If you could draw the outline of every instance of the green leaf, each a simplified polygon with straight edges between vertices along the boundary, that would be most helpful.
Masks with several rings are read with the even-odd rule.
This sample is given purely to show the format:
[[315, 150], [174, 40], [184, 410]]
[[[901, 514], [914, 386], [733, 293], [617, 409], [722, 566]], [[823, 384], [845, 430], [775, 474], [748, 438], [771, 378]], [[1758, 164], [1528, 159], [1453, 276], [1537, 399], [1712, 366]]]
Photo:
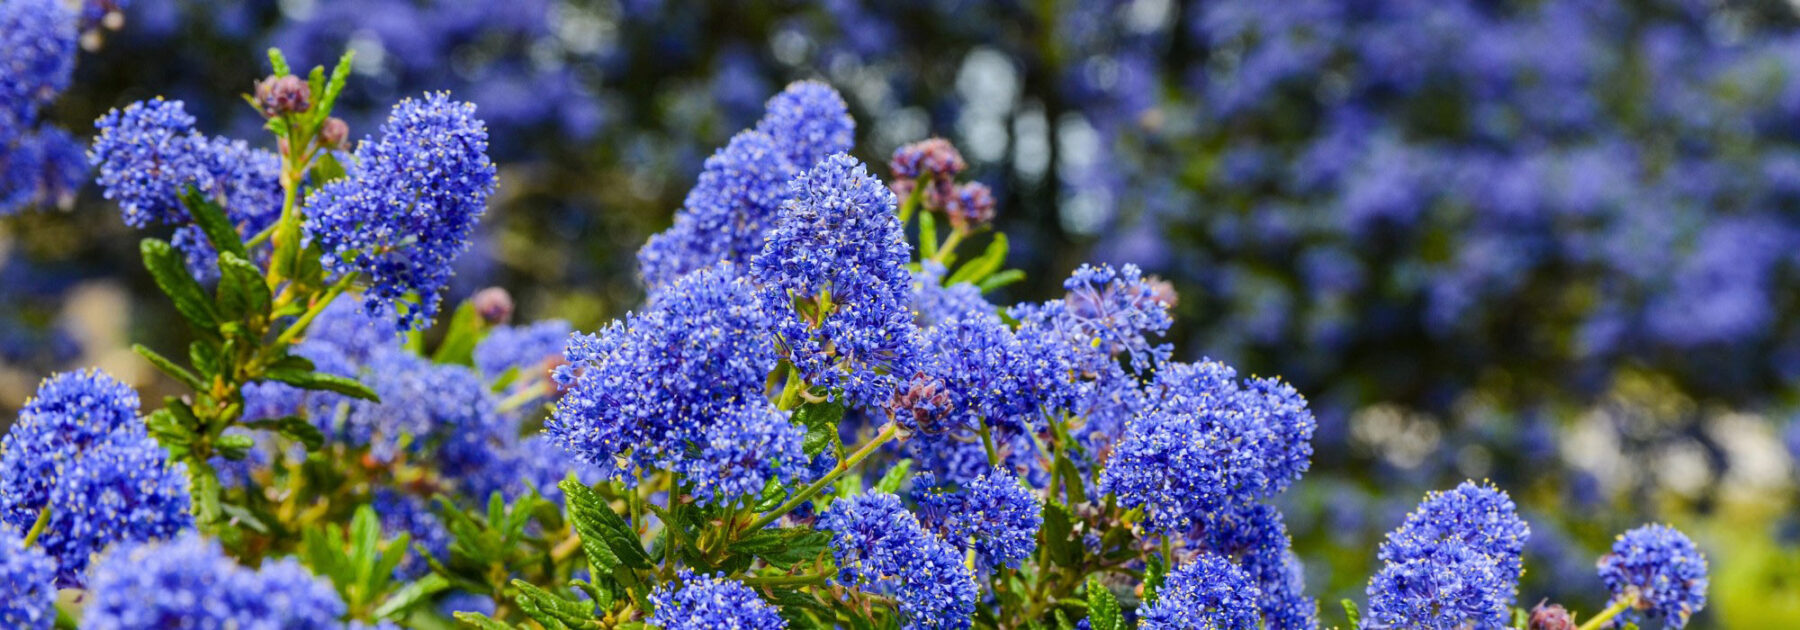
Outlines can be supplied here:
[[189, 450], [194, 436], [193, 430], [179, 420], [174, 412], [166, 408], [155, 411], [145, 417], [146, 427], [149, 433], [165, 450], [169, 451], [171, 459], [182, 459]]
[[476, 612], [460, 611], [454, 613], [454, 617], [465, 627], [474, 628], [481, 630], [513, 630], [513, 627], [491, 618], [484, 614]]
[[221, 509], [228, 518], [235, 523], [260, 534], [267, 534], [271, 531], [265, 522], [249, 509], [243, 506], [231, 503], [221, 503]]
[[243, 459], [247, 456], [249, 449], [254, 448], [254, 441], [251, 436], [238, 433], [232, 433], [219, 436], [215, 445], [220, 454], [227, 459], [238, 461]]
[[1043, 538], [1042, 544], [1046, 546], [1047, 557], [1054, 566], [1075, 567], [1080, 561], [1083, 549], [1080, 541], [1075, 538], [1073, 531], [1073, 516], [1067, 507], [1051, 499], [1043, 504], [1043, 525], [1040, 531]]
[[267, 320], [272, 299], [270, 290], [264, 279], [262, 270], [254, 264], [231, 252], [220, 252], [217, 259], [221, 274], [217, 290], [217, 301], [221, 315], [230, 320], [238, 320], [246, 318]]
[[324, 435], [318, 427], [308, 420], [295, 416], [288, 416], [277, 419], [269, 419], [246, 422], [245, 425], [257, 429], [275, 431], [286, 437], [302, 444], [309, 452], [317, 450], [322, 447], [324, 440]]
[[181, 382], [196, 391], [203, 391], [207, 389], [206, 385], [194, 374], [165, 357], [140, 344], [133, 344], [132, 350], [147, 360], [158, 369]]
[[594, 602], [584, 602], [569, 600], [520, 579], [515, 579], [510, 582], [519, 591], [515, 599], [523, 612], [548, 628], [565, 627], [598, 627], [598, 623], [595, 619]]
[[450, 588], [450, 582], [441, 576], [433, 573], [405, 585], [388, 596], [373, 612], [374, 617], [386, 619], [396, 619], [417, 604], [428, 601], [431, 596]]
[[330, 114], [349, 77], [354, 57], [354, 50], [348, 50], [340, 58], [333, 70], [322, 94], [319, 98], [315, 116], [317, 120], [322, 121]]
[[277, 370], [314, 371], [316, 367], [313, 361], [303, 356], [290, 354], [279, 357], [269, 362], [268, 369]]
[[231, 253], [244, 260], [249, 257], [241, 236], [223, 208], [193, 185], [188, 185], [178, 198], [188, 210], [195, 223], [203, 232], [216, 251]]
[[839, 437], [839, 424], [845, 412], [845, 406], [836, 400], [828, 402], [806, 403], [795, 409], [792, 419], [808, 429], [807, 433], [803, 440], [803, 451], [809, 456], [818, 455], [826, 446], [834, 444]]
[[875, 485], [874, 490], [891, 494], [896, 493], [909, 477], [913, 463], [912, 459], [902, 459], [891, 467]]
[[1152, 555], [1146, 563], [1145, 577], [1142, 585], [1143, 589], [1142, 602], [1145, 606], [1155, 604], [1158, 591], [1166, 580], [1168, 569], [1166, 562], [1160, 555]]
[[271, 369], [264, 374], [263, 380], [280, 382], [310, 390], [329, 391], [379, 403], [379, 397], [375, 392], [357, 380], [323, 372], [283, 369]]
[[934, 258], [938, 251], [938, 236], [936, 232], [934, 212], [927, 210], [919, 213], [919, 225], [918, 232], [920, 244], [920, 255], [922, 261]]
[[291, 74], [290, 66], [284, 56], [279, 49], [271, 47], [268, 51], [268, 55], [274, 76], [282, 76]]
[[965, 282], [970, 283], [980, 282], [1001, 268], [1009, 249], [1009, 243], [1004, 233], [995, 233], [993, 239], [981, 256], [969, 261], [957, 269], [943, 284], [949, 286]]
[[146, 268], [162, 291], [171, 298], [176, 308], [203, 336], [216, 336], [218, 318], [204, 292], [185, 267], [184, 257], [173, 249], [168, 242], [153, 238], [146, 238], [141, 242], [140, 247]]
[[1058, 476], [1064, 480], [1069, 504], [1080, 505], [1087, 502], [1084, 486], [1083, 475], [1070, 459], [1064, 454], [1060, 452], [1056, 455], [1055, 464], [1058, 470]]
[[[593, 489], [573, 478], [567, 478], [558, 485], [563, 489], [570, 519], [582, 541], [583, 546], [596, 573], [610, 572], [617, 574], [620, 567], [629, 570], [649, 569], [651, 565], [636, 532], [617, 515]], [[611, 553], [600, 552], [602, 548]]]
[[478, 313], [472, 299], [462, 302], [456, 309], [443, 339], [432, 358], [435, 363], [473, 366], [473, 349], [488, 333], [490, 326]]
[[779, 529], [766, 529], [755, 532], [733, 543], [729, 548], [734, 553], [754, 556], [763, 559], [773, 566], [785, 569], [796, 563], [818, 557], [829, 547], [831, 534], [802, 527]]
[[1359, 610], [1357, 604], [1350, 599], [1346, 598], [1341, 600], [1341, 604], [1345, 613], [1348, 623], [1347, 627], [1353, 628], [1357, 628], [1361, 627]]
[[1025, 279], [1025, 273], [1016, 269], [1009, 269], [989, 276], [976, 284], [981, 291], [985, 292], [1021, 281]]
[[[309, 74], [307, 82], [310, 94], [315, 95], [322, 94], [325, 87], [325, 78], [323, 66], [314, 66]], [[312, 124], [302, 128], [317, 129], [317, 122], [324, 120], [319, 115], [319, 109], [310, 109], [307, 115], [309, 120]]]
[[198, 340], [189, 345], [189, 358], [192, 365], [200, 374], [209, 376], [218, 372], [218, 349], [217, 345], [206, 340]]
[[1089, 614], [1088, 618], [1091, 630], [1123, 630], [1123, 619], [1120, 607], [1115, 596], [1097, 578], [1089, 577], [1087, 583], [1087, 602]]
[[331, 151], [321, 151], [315, 160], [312, 172], [312, 181], [319, 185], [335, 180], [347, 177], [347, 170], [336, 158]]

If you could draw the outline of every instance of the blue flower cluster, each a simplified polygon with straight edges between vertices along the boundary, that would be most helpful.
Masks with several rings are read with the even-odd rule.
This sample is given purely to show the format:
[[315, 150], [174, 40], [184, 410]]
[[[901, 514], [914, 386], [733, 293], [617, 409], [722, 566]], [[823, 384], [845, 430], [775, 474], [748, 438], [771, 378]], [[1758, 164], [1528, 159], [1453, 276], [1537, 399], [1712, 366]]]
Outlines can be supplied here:
[[36, 548], [24, 546], [18, 533], [7, 526], [0, 525], [0, 624], [22, 630], [45, 630], [52, 627], [56, 613], [54, 607], [56, 595], [54, 562]]
[[31, 529], [46, 509], [50, 515], [38, 544], [57, 562], [56, 584], [67, 587], [81, 586], [90, 557], [112, 544], [167, 538], [193, 525], [185, 465], [168, 463], [167, 453], [148, 436], [144, 424], [136, 417], [138, 402], [135, 392], [100, 371], [62, 373], [45, 380], [0, 444], [0, 522], [20, 532]]
[[[635, 487], [639, 475], [656, 470], [707, 470], [732, 476], [705, 480], [707, 494], [723, 502], [743, 491], [760, 492], [774, 465], [787, 476], [800, 434], [788, 428], [785, 414], [766, 407], [765, 382], [776, 361], [767, 315], [749, 281], [739, 275], [738, 267], [727, 263], [685, 275], [652, 294], [644, 310], [591, 335], [574, 334], [565, 351], [568, 364], [557, 367], [556, 381], [566, 389], [545, 432], [576, 457]], [[698, 449], [729, 457], [731, 461], [707, 462]], [[756, 449], [767, 449], [776, 458], [755, 461]]]
[[241, 566], [223, 553], [217, 542], [194, 535], [186, 535], [167, 542], [128, 545], [110, 551], [97, 562], [89, 589], [92, 598], [82, 614], [82, 627], [104, 630], [175, 627], [192, 628], [336, 628], [347, 607], [329, 583], [314, 577], [292, 559], [265, 562], [260, 571]]
[[986, 474], [962, 484], [961, 489], [935, 485], [928, 475], [917, 480], [913, 497], [923, 515], [921, 521], [960, 548], [974, 550], [983, 567], [991, 568], [1008, 567], [1015, 568], [1036, 549], [1038, 532], [1043, 522], [1041, 499], [1016, 477], [1002, 469], [992, 469]]
[[666, 630], [785, 630], [787, 621], [753, 590], [743, 584], [720, 575], [712, 576], [697, 575], [684, 568], [676, 577], [679, 587], [667, 582], [650, 595], [654, 609], [648, 620], [649, 625]]
[[744, 266], [763, 249], [765, 235], [778, 221], [782, 206], [796, 193], [788, 185], [795, 174], [811, 168], [827, 156], [851, 150], [855, 126], [841, 97], [831, 87], [815, 82], [797, 82], [770, 100], [764, 118], [752, 129], [741, 132], [705, 162], [704, 168], [669, 230], [652, 237], [638, 253], [640, 273], [646, 285], [656, 288], [692, 271], [725, 261]]
[[470, 104], [450, 101], [447, 93], [429, 93], [418, 99], [405, 99], [395, 106], [378, 139], [366, 139], [358, 145], [346, 178], [329, 182], [306, 201], [305, 229], [309, 238], [325, 250], [325, 268], [335, 274], [360, 273], [369, 285], [363, 304], [371, 313], [395, 319], [402, 328], [419, 329], [432, 320], [449, 277], [452, 261], [467, 248], [476, 222], [486, 209], [487, 198], [496, 188], [496, 169], [487, 156], [487, 129]]
[[1278, 494], [1306, 470], [1310, 456], [1310, 441], [1315, 422], [1296, 392], [1280, 383], [1252, 381], [1248, 387], [1240, 386], [1233, 368], [1211, 361], [1198, 364], [1166, 363], [1157, 373], [1151, 387], [1155, 400], [1150, 408], [1132, 418], [1099, 479], [1100, 489], [1117, 495], [1121, 505], [1145, 509], [1150, 527], [1163, 533], [1187, 530], [1202, 515]]
[[906, 268], [911, 252], [896, 214], [893, 193], [853, 157], [836, 153], [792, 181], [792, 199], [784, 205], [777, 226], [768, 233], [764, 249], [753, 259], [750, 271], [765, 304], [769, 305], [781, 355], [795, 366], [808, 383], [859, 407], [872, 408], [885, 403], [905, 376], [917, 371], [919, 344], [909, 308], [912, 279]]
[[1226, 630], [1255, 630], [1261, 621], [1257, 607], [1260, 594], [1258, 588], [1240, 568], [1222, 557], [1203, 553], [1168, 574], [1164, 583], [1155, 593], [1155, 599], [1140, 611], [1141, 627], [1147, 630], [1177, 630], [1195, 628]]
[[1670, 628], [1684, 628], [1691, 616], [1705, 605], [1708, 583], [1706, 559], [1686, 535], [1668, 526], [1652, 524], [1631, 530], [1619, 536], [1610, 553], [1600, 559], [1598, 566], [1600, 576], [1616, 602], [1627, 602], [1628, 608], [1624, 618], [1628, 620], [1643, 618], [1659, 620]]
[[1291, 549], [1292, 545], [1281, 511], [1273, 506], [1262, 504], [1245, 504], [1206, 515], [1189, 534], [1188, 545], [1204, 554], [1213, 554], [1236, 562], [1257, 588], [1260, 596], [1258, 603], [1264, 627], [1269, 630], [1317, 628], [1318, 603], [1305, 593], [1303, 566]]
[[894, 594], [907, 628], [968, 628], [978, 595], [975, 579], [955, 546], [925, 529], [895, 495], [877, 492], [836, 500], [817, 522], [820, 530], [832, 532], [832, 548], [839, 569], [838, 582], [850, 588], [875, 589]]
[[1368, 589], [1370, 619], [1392, 627], [1419, 626], [1438, 628], [1498, 628], [1506, 626], [1522, 569], [1521, 555], [1531, 530], [1517, 515], [1512, 500], [1494, 487], [1467, 482], [1450, 491], [1431, 493], [1381, 545], [1378, 556], [1385, 565], [1371, 580]]
[[521, 326], [499, 326], [491, 330], [475, 347], [473, 357], [475, 366], [483, 377], [490, 380], [501, 378], [508, 370], [519, 369], [521, 378], [534, 377], [539, 372], [547, 376], [552, 361], [560, 360], [565, 345], [573, 329], [567, 321], [552, 319]]
[[54, 127], [38, 125], [41, 110], [67, 88], [75, 64], [77, 30], [75, 17], [64, 3], [54, 0], [10, 0], [0, 3], [0, 216], [10, 215], [28, 206], [67, 202], [86, 174], [81, 146], [68, 133]]

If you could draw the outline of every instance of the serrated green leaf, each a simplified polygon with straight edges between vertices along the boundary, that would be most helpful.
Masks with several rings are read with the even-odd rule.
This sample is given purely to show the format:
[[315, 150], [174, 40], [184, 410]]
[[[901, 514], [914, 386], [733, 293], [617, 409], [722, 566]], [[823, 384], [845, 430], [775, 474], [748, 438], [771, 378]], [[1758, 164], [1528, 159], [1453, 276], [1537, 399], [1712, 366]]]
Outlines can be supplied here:
[[520, 606], [521, 610], [538, 622], [550, 627], [560, 624], [570, 627], [599, 627], [595, 618], [595, 604], [591, 601], [583, 602], [566, 599], [523, 580], [515, 579], [510, 583], [519, 590], [515, 598]]
[[1348, 623], [1347, 627], [1352, 628], [1361, 628], [1359, 610], [1357, 604], [1350, 599], [1346, 598], [1341, 600], [1341, 605], [1345, 613]]
[[267, 54], [271, 64], [273, 74], [276, 76], [283, 76], [291, 73], [289, 64], [279, 49], [272, 47], [268, 49]]
[[198, 333], [208, 336], [217, 335], [218, 318], [206, 295], [196, 280], [188, 273], [183, 255], [175, 251], [169, 243], [155, 238], [146, 238], [141, 242], [140, 247], [146, 268], [160, 289], [171, 298], [178, 312], [191, 323]]
[[913, 463], [912, 459], [903, 459], [894, 464], [883, 476], [874, 487], [874, 491], [892, 494], [897, 493], [902, 485], [910, 478], [910, 474]]
[[247, 456], [249, 449], [254, 448], [254, 441], [251, 436], [238, 433], [228, 433], [218, 437], [215, 445], [220, 455], [228, 459], [236, 461], [242, 460]]
[[983, 293], [1024, 280], [1025, 276], [1024, 272], [1016, 269], [1009, 269], [989, 276], [975, 284]]
[[1009, 249], [1009, 243], [1004, 233], [995, 233], [993, 239], [981, 256], [969, 261], [957, 269], [948, 279], [943, 282], [944, 286], [951, 286], [961, 283], [976, 283], [984, 280], [1003, 266]]
[[268, 364], [268, 369], [290, 370], [303, 371], [314, 371], [316, 367], [313, 361], [305, 357], [298, 355], [284, 355], [275, 359]]
[[147, 360], [160, 371], [174, 378], [195, 391], [203, 391], [207, 389], [206, 385], [194, 374], [188, 370], [176, 364], [171, 360], [140, 344], [133, 344], [132, 350]]
[[1142, 601], [1144, 605], [1150, 605], [1156, 602], [1157, 594], [1166, 579], [1168, 568], [1165, 560], [1159, 555], [1152, 555], [1146, 563], [1145, 577], [1142, 585], [1143, 589]]
[[1055, 566], [1074, 567], [1079, 563], [1083, 550], [1080, 541], [1076, 540], [1073, 533], [1073, 517], [1068, 508], [1059, 502], [1051, 500], [1044, 503], [1043, 512], [1043, 525], [1040, 531], [1049, 561]]
[[481, 630], [513, 630], [513, 627], [491, 618], [484, 614], [476, 612], [460, 611], [454, 613], [454, 617], [465, 627], [474, 628]]
[[803, 452], [809, 456], [816, 455], [839, 439], [839, 424], [845, 412], [845, 406], [836, 400], [828, 402], [811, 402], [803, 404], [794, 410], [792, 420], [807, 428], [807, 432], [803, 440]]
[[172, 459], [180, 459], [188, 452], [194, 436], [193, 430], [178, 420], [175, 413], [166, 408], [153, 412], [145, 417], [147, 431], [164, 449], [168, 450]]
[[760, 558], [774, 566], [785, 569], [796, 563], [818, 557], [830, 546], [831, 534], [802, 527], [792, 528], [759, 530], [733, 543], [729, 548], [734, 553]]
[[379, 402], [379, 396], [358, 380], [322, 372], [284, 369], [270, 369], [263, 376], [263, 380], [280, 382], [309, 390], [330, 391], [365, 400]]
[[216, 251], [230, 253], [244, 259], [249, 257], [242, 238], [226, 213], [225, 209], [194, 186], [189, 184], [179, 195], [180, 201]]
[[218, 263], [221, 274], [216, 293], [219, 312], [228, 320], [240, 320], [248, 317], [267, 321], [272, 298], [270, 290], [264, 279], [262, 270], [252, 263], [230, 252], [219, 252]]
[[[649, 558], [635, 532], [607, 506], [603, 499], [589, 487], [570, 477], [558, 485], [564, 490], [565, 502], [571, 521], [582, 540], [584, 551], [588, 551], [590, 563], [596, 567], [596, 573], [608, 566], [615, 575], [620, 567], [629, 570], [642, 570], [650, 567]], [[597, 545], [609, 550], [611, 554], [600, 554], [590, 549], [590, 545]]]
[[1089, 577], [1087, 583], [1087, 597], [1088, 617], [1091, 630], [1124, 630], [1122, 613], [1115, 595], [1095, 578]]
[[197, 375], [209, 378], [218, 372], [217, 362], [218, 354], [218, 347], [213, 343], [203, 339], [191, 343], [189, 347], [189, 355], [190, 363], [198, 373]]
[[[372, 613], [375, 617], [383, 619], [397, 619], [417, 604], [428, 601], [432, 596], [449, 588], [450, 582], [438, 574], [432, 573], [405, 585], [388, 596]], [[404, 552], [396, 555], [404, 556]]]

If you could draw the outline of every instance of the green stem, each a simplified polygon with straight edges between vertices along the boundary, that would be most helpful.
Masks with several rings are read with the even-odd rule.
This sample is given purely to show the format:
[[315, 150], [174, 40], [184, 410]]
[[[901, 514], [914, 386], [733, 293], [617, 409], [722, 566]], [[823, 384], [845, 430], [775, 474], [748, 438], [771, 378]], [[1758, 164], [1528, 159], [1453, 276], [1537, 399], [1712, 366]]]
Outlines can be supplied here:
[[78, 621], [75, 615], [61, 600], [56, 603], [56, 615], [53, 623], [55, 628], [59, 630], [76, 630], [79, 626]]
[[777, 408], [784, 411], [793, 409], [799, 405], [801, 391], [805, 388], [804, 381], [796, 368], [790, 375], [777, 401]]
[[23, 539], [22, 544], [25, 547], [31, 547], [45, 529], [50, 519], [51, 513], [51, 507], [47, 504], [40, 512], [32, 526]]
[[991, 431], [985, 421], [978, 420], [977, 424], [978, 428], [978, 432], [981, 438], [989, 463], [991, 467], [999, 467], [1001, 462], [1000, 458], [991, 436]]
[[1633, 606], [1636, 601], [1636, 596], [1628, 596], [1613, 603], [1594, 617], [1581, 625], [1577, 630], [1597, 630], [1627, 609]]
[[959, 226], [954, 229], [937, 250], [931, 259], [942, 264], [946, 262], [951, 255], [953, 255], [954, 251], [967, 236], [968, 231]]
[[936, 231], [935, 219], [933, 213], [927, 212], [920, 214], [918, 235], [919, 235], [921, 259], [937, 260], [938, 255], [938, 237]]
[[916, 180], [912, 191], [901, 204], [898, 213], [902, 229], [908, 223], [922, 201], [925, 188], [926, 177], [921, 177]]
[[273, 347], [280, 348], [292, 343], [296, 337], [304, 333], [311, 323], [333, 301], [348, 289], [357, 277], [357, 273], [352, 272], [344, 275], [338, 282], [334, 284], [304, 313], [292, 324], [277, 337]]
[[543, 398], [546, 393], [544, 389], [546, 384], [537, 382], [539, 378], [534, 377], [529, 385], [521, 388], [496, 404], [495, 411], [504, 414], [520, 408], [529, 403]]
[[874, 451], [897, 435], [898, 426], [890, 420], [878, 434], [821, 478], [800, 491], [787, 501], [752, 522], [745, 531], [753, 532], [759, 530], [773, 522], [811, 498], [871, 455]]

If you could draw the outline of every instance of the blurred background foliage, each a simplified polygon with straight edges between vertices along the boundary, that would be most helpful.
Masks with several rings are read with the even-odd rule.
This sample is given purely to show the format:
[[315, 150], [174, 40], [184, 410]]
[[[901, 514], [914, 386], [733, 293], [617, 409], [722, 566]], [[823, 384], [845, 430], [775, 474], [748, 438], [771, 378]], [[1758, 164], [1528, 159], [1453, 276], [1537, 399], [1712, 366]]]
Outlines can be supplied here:
[[[668, 223], [706, 156], [759, 114], [762, 101], [792, 79], [821, 78], [845, 93], [859, 122], [859, 158], [881, 164], [896, 145], [937, 134], [953, 140], [1001, 201], [998, 227], [1012, 238], [1014, 266], [1031, 273], [1003, 299], [1046, 299], [1080, 261], [1135, 262], [1178, 287], [1177, 357], [1223, 359], [1250, 373], [1284, 375], [1311, 398], [1321, 421], [1314, 469], [1285, 505], [1313, 590], [1328, 602], [1361, 596], [1376, 542], [1429, 489], [1485, 477], [1512, 491], [1533, 527], [1521, 604], [1548, 598], [1594, 610], [1605, 597], [1592, 565], [1613, 532], [1658, 519], [1694, 532], [1712, 557], [1714, 600], [1698, 627], [1800, 627], [1800, 520], [1795, 520], [1800, 308], [1800, 11], [1783, 0], [1092, 0], [783, 2], [308, 0], [100, 2], [115, 12], [86, 37], [72, 87], [45, 115], [82, 138], [106, 109], [157, 95], [184, 100], [206, 132], [262, 141], [261, 118], [238, 98], [266, 71], [261, 50], [278, 45], [300, 66], [331, 62], [345, 47], [356, 51], [356, 77], [341, 106], [356, 138], [371, 131], [397, 98], [442, 89], [478, 103], [503, 180], [474, 250], [463, 258], [451, 300], [493, 284], [512, 290], [524, 319], [563, 317], [588, 330], [636, 305], [635, 250]], [[51, 208], [0, 218], [0, 411], [5, 418], [49, 370], [93, 363], [157, 392], [125, 341], [182, 334], [136, 262], [135, 235], [91, 187]]]

